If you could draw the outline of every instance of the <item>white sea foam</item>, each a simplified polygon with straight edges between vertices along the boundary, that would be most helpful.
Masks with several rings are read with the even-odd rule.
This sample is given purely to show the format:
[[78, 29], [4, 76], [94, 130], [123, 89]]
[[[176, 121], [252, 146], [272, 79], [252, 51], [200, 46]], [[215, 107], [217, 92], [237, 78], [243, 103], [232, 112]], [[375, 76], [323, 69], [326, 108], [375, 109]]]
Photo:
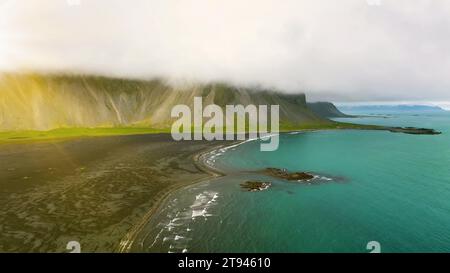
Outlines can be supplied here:
[[240, 142], [236, 144], [217, 149], [210, 152], [205, 155], [205, 159], [202, 161], [207, 165], [213, 167], [217, 157], [221, 156], [228, 150], [236, 150], [236, 146], [237, 147], [241, 145], [252, 141], [261, 140], [265, 141], [270, 139], [271, 137], [279, 135], [279, 133], [272, 133], [274, 134], [269, 134], [267, 135], [254, 138], [250, 138], [246, 140]]
[[[167, 212], [166, 216], [170, 216], [168, 220], [159, 232], [154, 241], [149, 247], [153, 247], [158, 241], [166, 246], [170, 243], [168, 251], [172, 252], [186, 252], [189, 246], [189, 241], [192, 240], [192, 236], [188, 236], [192, 230], [189, 225], [198, 218], [206, 219], [212, 215], [209, 211], [211, 207], [216, 205], [219, 198], [219, 193], [214, 191], [204, 190], [196, 195], [191, 205], [187, 207], [181, 208], [179, 206], [175, 206]], [[194, 190], [199, 190], [199, 187]]]
[[193, 210], [192, 213], [192, 218], [195, 218], [200, 216], [204, 216], [204, 211], [202, 210]]
[[333, 179], [328, 177], [322, 176], [320, 178], [321, 180], [332, 181]]
[[[315, 175], [312, 176], [314, 177], [308, 180], [305, 181], [308, 182], [316, 180], [320, 180], [331, 181], [334, 179], [325, 176]], [[300, 182], [303, 180], [297, 180]]]
[[174, 239], [176, 241], [181, 240], [179, 239], [184, 239], [185, 237], [177, 235], [176, 235]]

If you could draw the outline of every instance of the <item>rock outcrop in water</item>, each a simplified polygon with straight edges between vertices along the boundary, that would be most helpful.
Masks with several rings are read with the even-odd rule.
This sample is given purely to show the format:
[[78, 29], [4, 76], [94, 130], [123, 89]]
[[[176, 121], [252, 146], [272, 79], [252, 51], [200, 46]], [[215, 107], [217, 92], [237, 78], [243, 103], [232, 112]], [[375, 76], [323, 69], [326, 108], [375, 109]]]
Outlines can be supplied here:
[[286, 170], [287, 169], [271, 168], [267, 168], [262, 172], [265, 174], [273, 177], [280, 178], [285, 180], [294, 181], [308, 181], [314, 178], [314, 175], [311, 174], [306, 172], [295, 172], [291, 173]]
[[260, 191], [268, 189], [271, 185], [271, 183], [270, 182], [252, 181], [245, 181], [247, 182], [240, 184], [241, 188], [247, 191], [255, 192], [256, 191]]
[[389, 127], [387, 128], [390, 132], [399, 133], [411, 134], [422, 135], [437, 135], [442, 133], [433, 129], [424, 128], [408, 127]]

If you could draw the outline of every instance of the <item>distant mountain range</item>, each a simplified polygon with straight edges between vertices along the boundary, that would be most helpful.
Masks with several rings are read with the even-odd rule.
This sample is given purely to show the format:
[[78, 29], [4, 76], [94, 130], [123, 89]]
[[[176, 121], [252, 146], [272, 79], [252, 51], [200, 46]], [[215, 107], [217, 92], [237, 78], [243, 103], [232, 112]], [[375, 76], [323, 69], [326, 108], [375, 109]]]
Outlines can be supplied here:
[[355, 105], [353, 106], [338, 106], [338, 109], [343, 112], [351, 113], [353, 112], [376, 113], [381, 113], [404, 112], [444, 112], [447, 111], [437, 106], [421, 105]]

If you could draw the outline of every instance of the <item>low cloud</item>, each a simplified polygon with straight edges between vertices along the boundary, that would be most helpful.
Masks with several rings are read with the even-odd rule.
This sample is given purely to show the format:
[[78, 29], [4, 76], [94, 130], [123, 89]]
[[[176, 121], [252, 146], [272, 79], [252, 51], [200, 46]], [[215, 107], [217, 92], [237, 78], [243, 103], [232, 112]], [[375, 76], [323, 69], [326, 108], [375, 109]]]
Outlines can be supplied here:
[[347, 101], [424, 100], [450, 101], [450, 53], [450, 1], [430, 0], [282, 0], [249, 0], [245, 1], [231, 0], [132, 0], [0, 0], [0, 70], [21, 70], [68, 71], [140, 78], [162, 77], [203, 81], [229, 81], [236, 84], [258, 85], [280, 89], [290, 92], [307, 92], [312, 99]]

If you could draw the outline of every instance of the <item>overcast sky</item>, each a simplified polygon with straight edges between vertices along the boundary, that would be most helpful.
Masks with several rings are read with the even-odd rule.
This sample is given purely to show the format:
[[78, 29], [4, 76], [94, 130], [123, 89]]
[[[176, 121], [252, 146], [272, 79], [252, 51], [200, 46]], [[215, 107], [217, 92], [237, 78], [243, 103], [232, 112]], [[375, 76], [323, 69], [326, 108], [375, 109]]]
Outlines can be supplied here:
[[341, 101], [421, 101], [450, 101], [450, 1], [444, 0], [225, 0], [0, 0], [0, 70], [20, 70], [71, 71], [119, 76], [149, 78], [157, 76], [198, 81], [229, 81], [237, 84], [273, 87], [290, 92], [306, 92], [311, 99]]

